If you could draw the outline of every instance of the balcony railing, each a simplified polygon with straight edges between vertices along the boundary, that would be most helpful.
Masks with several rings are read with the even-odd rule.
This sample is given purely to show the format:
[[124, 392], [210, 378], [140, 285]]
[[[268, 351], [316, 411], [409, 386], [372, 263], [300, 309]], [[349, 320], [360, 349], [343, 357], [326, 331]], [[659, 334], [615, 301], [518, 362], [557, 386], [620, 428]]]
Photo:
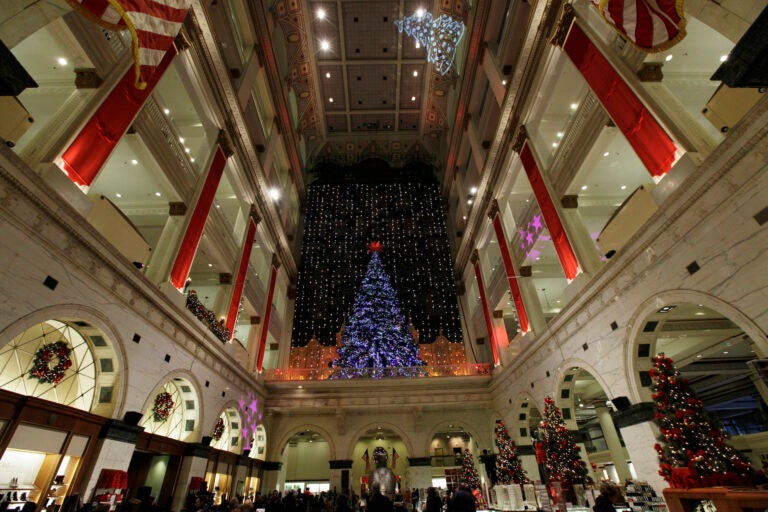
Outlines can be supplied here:
[[298, 381], [321, 380], [366, 379], [395, 378], [422, 378], [468, 376], [488, 376], [491, 372], [491, 364], [461, 364], [459, 365], [449, 365], [402, 367], [368, 368], [355, 369], [327, 368], [310, 369], [306, 368], [270, 369], [263, 371], [264, 380], [271, 381]]

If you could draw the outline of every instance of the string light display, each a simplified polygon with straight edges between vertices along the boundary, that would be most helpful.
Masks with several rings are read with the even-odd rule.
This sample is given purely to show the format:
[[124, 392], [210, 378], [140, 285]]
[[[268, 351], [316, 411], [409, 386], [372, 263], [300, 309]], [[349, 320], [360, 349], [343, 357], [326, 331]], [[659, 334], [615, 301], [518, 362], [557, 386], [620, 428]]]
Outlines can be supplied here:
[[394, 21], [398, 30], [407, 34], [423, 45], [427, 52], [427, 62], [433, 62], [437, 70], [441, 75], [446, 74], [451, 67], [459, 42], [464, 34], [464, 25], [461, 21], [455, 20], [446, 14], [442, 14], [433, 20], [432, 14], [426, 12], [422, 14], [417, 13], [410, 16], [406, 16], [401, 20]]
[[525, 484], [529, 483], [526, 471], [522, 466], [519, 459], [516, 448], [508, 433], [507, 429], [502, 420], [497, 420], [495, 428], [495, 443], [499, 451], [496, 461], [496, 473], [497, 483], [501, 485], [518, 484]]
[[427, 61], [435, 64], [437, 71], [444, 76], [449, 70], [454, 60], [458, 45], [464, 33], [464, 25], [461, 21], [455, 20], [443, 13], [435, 20], [429, 12], [406, 16], [401, 20], [394, 21], [400, 33], [404, 32], [425, 47], [427, 54]]
[[[432, 343], [442, 334], [453, 342], [463, 342], [445, 219], [445, 208], [440, 198], [438, 187], [429, 167], [412, 165], [402, 171], [376, 172], [376, 183], [369, 180], [373, 173], [362, 165], [356, 169], [336, 168], [308, 186], [301, 262], [299, 270], [292, 337], [292, 347], [304, 347], [314, 337], [323, 346], [336, 346], [336, 336], [352, 312], [352, 305], [370, 259], [366, 246], [373, 240], [381, 241], [385, 249], [379, 256], [384, 271], [389, 276], [402, 312], [419, 332], [419, 343]], [[390, 176], [390, 182], [386, 183], [382, 175]]]
[[572, 484], [582, 484], [591, 483], [592, 479], [588, 475], [588, 470], [585, 462], [581, 459], [578, 446], [572, 439], [570, 433], [567, 429], [559, 408], [555, 406], [554, 401], [550, 396], [545, 398], [544, 418], [541, 423], [544, 446], [546, 456], [545, 467], [550, 482], [568, 482]]
[[[655, 406], [654, 420], [659, 428], [660, 440], [654, 447], [659, 456], [660, 474], [674, 487], [683, 487], [687, 485], [682, 479], [694, 479], [697, 486], [726, 485], [748, 485], [752, 470], [749, 462], [739, 451], [725, 443], [725, 436], [722, 430], [705, 411], [702, 401], [695, 396], [686, 379], [682, 379], [672, 360], [661, 353], [654, 358], [654, 367], [649, 372], [653, 382], [652, 387]], [[684, 476], [675, 468], [683, 468]]]

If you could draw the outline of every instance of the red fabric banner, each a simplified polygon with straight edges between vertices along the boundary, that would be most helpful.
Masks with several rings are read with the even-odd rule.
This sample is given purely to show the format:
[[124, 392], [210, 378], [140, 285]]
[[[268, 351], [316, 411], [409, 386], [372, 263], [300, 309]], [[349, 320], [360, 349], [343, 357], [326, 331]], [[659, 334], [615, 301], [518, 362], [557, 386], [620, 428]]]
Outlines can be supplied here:
[[541, 175], [538, 166], [526, 141], [520, 153], [520, 157], [547, 227], [559, 258], [566, 278], [570, 280], [574, 279], [579, 273], [579, 265], [558, 215], [557, 211]]
[[226, 327], [233, 334], [240, 302], [242, 295], [248, 266], [256, 230], [256, 223], [251, 218], [245, 239], [239, 267], [235, 282], [226, 322]]
[[262, 328], [260, 336], [258, 357], [257, 362], [257, 371], [261, 373], [263, 366], [263, 361], [268, 331], [275, 285], [276, 285], [277, 269], [276, 265], [272, 265], [271, 273], [266, 304], [265, 307], [265, 312], [263, 317]]
[[513, 265], [503, 226], [502, 225], [500, 216], [497, 212], [493, 219], [493, 224], [506, 272], [512, 297], [517, 313], [518, 319], [522, 333], [527, 333], [530, 329], [527, 315], [520, 290], [517, 281], [516, 272]]
[[171, 284], [180, 291], [184, 286], [190, 271], [195, 254], [202, 236], [204, 227], [220, 181], [226, 161], [226, 157], [220, 147], [217, 148], [202, 190], [194, 209], [171, 272]]
[[655, 177], [662, 176], [670, 170], [674, 161], [676, 148], [673, 141], [649, 111], [577, 24], [573, 23], [563, 46], [564, 51], [569, 56], [616, 125], [622, 132], [651, 175]]
[[624, 37], [641, 50], [651, 53], [665, 50], [676, 44], [686, 35], [685, 28], [686, 24], [682, 0], [600, 0], [598, 10], [605, 21]]
[[175, 46], [171, 45], [153, 75], [149, 79], [145, 89], [137, 89], [134, 85], [134, 75], [132, 71], [127, 72], [94, 114], [61, 157], [64, 170], [72, 182], [82, 187], [90, 186], [147, 99], [177, 53]]
[[482, 274], [480, 267], [479, 262], [475, 262], [474, 268], [480, 296], [482, 306], [490, 343], [494, 365], [499, 365], [499, 358], [496, 340], [495, 330], [494, 330], [488, 306]]

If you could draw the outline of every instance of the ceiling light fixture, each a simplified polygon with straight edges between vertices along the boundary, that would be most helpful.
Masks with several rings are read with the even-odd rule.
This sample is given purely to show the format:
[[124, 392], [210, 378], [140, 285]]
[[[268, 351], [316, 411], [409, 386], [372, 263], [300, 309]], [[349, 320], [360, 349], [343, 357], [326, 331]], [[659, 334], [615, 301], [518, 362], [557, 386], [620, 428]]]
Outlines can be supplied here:
[[667, 313], [673, 309], [677, 308], [676, 307], [675, 305], [669, 305], [663, 307], [658, 310], [658, 313]]
[[137, 165], [138, 164], [138, 160], [134, 159], [132, 159], [131, 162], [133, 165]]
[[419, 41], [416, 41], [415, 46], [416, 49], [419, 49], [421, 46]]
[[582, 185], [581, 188], [581, 190], [587, 190], [588, 188], [588, 186], [586, 185]]
[[413, 76], [416, 77], [418, 77], [418, 71], [416, 70], [413, 71]]
[[626, 190], [627, 186], [625, 185], [623, 185], [619, 188], [622, 190]]
[[164, 114], [168, 115], [170, 114], [170, 110], [168, 108], [164, 108], [163, 110]]
[[674, 55], [670, 54], [665, 57], [665, 61], [668, 62], [672, 60]]
[[324, 9], [322, 8], [318, 8], [316, 12], [316, 17], [319, 19], [325, 19], [326, 13]]
[[117, 198], [122, 198], [122, 194], [118, 193], [115, 194]]
[[425, 9], [423, 8], [418, 8], [416, 11], [416, 16], [420, 18], [424, 16], [425, 13]]
[[473, 204], [473, 200], [472, 199], [468, 199], [467, 202], [468, 206], [469, 205]]
[[556, 136], [559, 138], [563, 138], [564, 134], [564, 132], [557, 132]]
[[570, 105], [570, 109], [572, 110], [576, 110], [578, 108], [578, 104], [576, 103], [571, 103]]
[[552, 145], [553, 148], [557, 148], [559, 144], [557, 142], [553, 142]]
[[414, 101], [416, 101], [416, 97], [414, 96], [412, 96], [411, 99], [412, 103]]
[[275, 201], [279, 199], [280, 197], [280, 190], [274, 187], [269, 189], [268, 193], [270, 198]]
[[208, 266], [209, 268], [214, 266], [213, 265], [212, 263], [208, 263]]
[[330, 72], [326, 72], [325, 76], [327, 77], [325, 78], [331, 78], [331, 74]]
[[155, 196], [157, 197], [161, 197], [162, 196], [161, 192], [155, 192]]
[[320, 43], [320, 49], [324, 51], [328, 51], [330, 48], [330, 43], [326, 40], [321, 40]]
[[66, 66], [68, 63], [67, 59], [62, 57], [59, 57], [57, 60], [58, 64], [62, 66]]
[[722, 55], [720, 58], [720, 62], [726, 62], [728, 59], [728, 55], [726, 54], [727, 55]]
[[334, 98], [332, 97], [330, 97], [329, 100], [330, 103], [333, 103], [334, 102]]
[[608, 157], [610, 154], [610, 152], [607, 152], [607, 151], [603, 153], [603, 157]]
[[470, 188], [470, 193], [474, 195], [475, 194], [477, 193], [478, 189], [476, 186], [474, 186]]
[[185, 141], [184, 137], [179, 137], [179, 142], [183, 144]]

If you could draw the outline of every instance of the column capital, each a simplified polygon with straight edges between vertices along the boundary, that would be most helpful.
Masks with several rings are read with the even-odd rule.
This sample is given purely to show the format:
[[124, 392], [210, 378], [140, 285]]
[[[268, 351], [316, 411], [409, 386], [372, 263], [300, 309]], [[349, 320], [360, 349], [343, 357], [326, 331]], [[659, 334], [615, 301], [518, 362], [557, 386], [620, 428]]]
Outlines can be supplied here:
[[176, 47], [178, 52], [184, 51], [189, 49], [192, 45], [189, 39], [186, 29], [182, 26], [181, 30], [179, 32], [175, 38], [174, 43]]
[[273, 253], [272, 256], [271, 265], [277, 269], [281, 266], [279, 265], [281, 265], [278, 257], [277, 254]]
[[497, 199], [493, 198], [491, 201], [487, 212], [487, 215], [492, 221], [494, 218], [499, 212], [500, 211]]
[[234, 154], [234, 150], [231, 139], [229, 135], [226, 130], [220, 128], [217, 138], [217, 142], [220, 147], [226, 158], [230, 158]]
[[253, 203], [250, 208], [249, 215], [250, 217], [254, 222], [257, 226], [261, 222], [262, 218], [258, 212], [257, 208]]
[[141, 432], [143, 432], [144, 428], [136, 425], [132, 425], [116, 419], [109, 419], [102, 427], [99, 434], [99, 438], [119, 441], [135, 445]]
[[479, 254], [477, 250], [478, 249], [474, 249], [471, 254], [470, 257], [470, 261], [473, 265], [477, 264], [477, 263], [479, 259]]
[[232, 284], [232, 277], [233, 277], [231, 273], [219, 273], [219, 284], [222, 285]]
[[578, 195], [564, 195], [561, 199], [561, 204], [564, 209], [578, 209]]
[[560, 16], [549, 42], [555, 46], [562, 46], [564, 43], [569, 30], [575, 18], [575, 11], [570, 3], [565, 3], [562, 8]]
[[258, 316], [250, 316], [250, 325], [257, 325], [261, 323], [261, 317], [257, 315]]
[[103, 80], [99, 75], [95, 68], [74, 68], [75, 76], [75, 85], [77, 89], [97, 89], [103, 84]]
[[615, 426], [619, 429], [643, 423], [652, 421], [653, 417], [655, 404], [652, 402], [643, 402], [631, 405], [627, 408], [621, 411], [611, 413]]
[[169, 216], [182, 216], [186, 215], [187, 211], [187, 205], [183, 202], [169, 202]]
[[519, 125], [518, 129], [513, 138], [511, 146], [512, 150], [518, 153], [522, 152], [522, 148], [528, 137], [527, 130], [525, 125]]

